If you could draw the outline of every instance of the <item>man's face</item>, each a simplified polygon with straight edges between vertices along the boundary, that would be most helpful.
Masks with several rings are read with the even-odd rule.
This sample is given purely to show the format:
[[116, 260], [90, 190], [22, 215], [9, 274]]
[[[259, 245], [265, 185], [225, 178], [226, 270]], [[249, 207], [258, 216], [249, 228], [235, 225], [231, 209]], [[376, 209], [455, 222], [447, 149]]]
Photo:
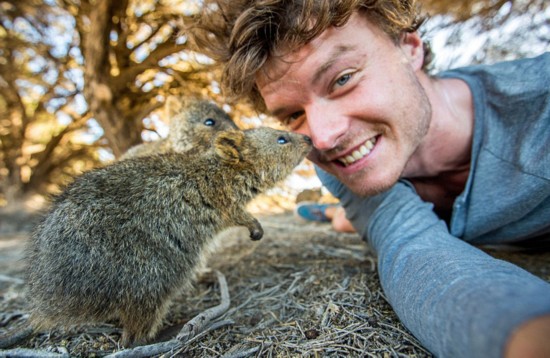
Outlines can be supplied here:
[[396, 45], [388, 36], [359, 14], [354, 14], [345, 26], [338, 28], [330, 28], [304, 47], [295, 52], [271, 59], [257, 78], [258, 87], [269, 111], [293, 131], [310, 136], [315, 147], [308, 158], [325, 170], [334, 175], [344, 184], [359, 195], [371, 195], [388, 189], [399, 179], [407, 162], [422, 140], [428, 129], [431, 116], [431, 108], [425, 92], [416, 75], [420, 72], [421, 63], [418, 59], [421, 43], [417, 35], [407, 35]]

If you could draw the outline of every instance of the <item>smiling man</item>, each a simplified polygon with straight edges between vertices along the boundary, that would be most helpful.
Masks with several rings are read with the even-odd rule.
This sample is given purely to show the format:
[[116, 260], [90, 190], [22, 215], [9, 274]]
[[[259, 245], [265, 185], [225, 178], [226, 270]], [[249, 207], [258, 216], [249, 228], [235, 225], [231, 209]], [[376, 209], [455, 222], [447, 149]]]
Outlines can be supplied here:
[[321, 181], [340, 199], [354, 228], [377, 252], [381, 284], [392, 307], [409, 330], [436, 355], [446, 357], [550, 356], [550, 285], [516, 266], [493, 258], [472, 245], [482, 244], [539, 243], [550, 236], [550, 55], [493, 65], [457, 69], [430, 76], [425, 71], [429, 55], [417, 31], [421, 22], [415, 0], [360, 0], [229, 1], [206, 6], [195, 36], [197, 43], [225, 65], [223, 81], [228, 94], [251, 99], [258, 109], [272, 114], [293, 131], [311, 136], [315, 148], [308, 157], [316, 164]]
[[[343, 27], [330, 28], [299, 50], [278, 58], [270, 58], [257, 79], [258, 87], [268, 110], [293, 130], [312, 136], [316, 149], [310, 158], [323, 169], [336, 175], [339, 180], [358, 194], [369, 195], [386, 190], [394, 184], [401, 175], [406, 164], [427, 133], [431, 118], [431, 105], [414, 71], [422, 66], [422, 45], [417, 35], [403, 34], [403, 47], [397, 47], [389, 37], [359, 14], [354, 14]], [[369, 33], [371, 40], [366, 42], [364, 36], [357, 36], [363, 32]], [[411, 67], [402, 65], [411, 61]]]

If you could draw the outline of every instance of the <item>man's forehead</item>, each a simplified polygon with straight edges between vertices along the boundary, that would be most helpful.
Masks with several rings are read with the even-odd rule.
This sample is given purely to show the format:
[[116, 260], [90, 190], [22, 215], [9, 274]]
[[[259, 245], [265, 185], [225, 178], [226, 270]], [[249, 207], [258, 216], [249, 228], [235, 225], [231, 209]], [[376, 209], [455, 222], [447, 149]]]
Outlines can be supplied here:
[[[334, 53], [329, 55], [334, 56], [338, 51], [333, 49], [339, 47], [342, 52], [357, 42], [357, 30], [368, 28], [372, 31], [377, 31], [370, 26], [367, 18], [356, 13], [350, 17], [347, 23], [339, 27], [331, 26], [326, 29], [310, 41], [302, 45], [295, 46], [283, 43], [279, 44], [278, 46], [269, 57], [259, 73], [257, 77], [258, 84], [262, 81], [261, 78], [277, 78], [286, 73], [293, 64], [303, 62], [307, 59], [320, 48], [327, 49]], [[323, 61], [320, 57], [318, 61]], [[326, 45], [330, 43], [330, 47]]]
[[256, 76], [256, 83], [258, 88], [271, 87], [272, 82], [285, 77], [285, 80], [290, 81], [297, 75], [301, 73], [310, 73], [312, 82], [320, 78], [340, 58], [358, 48], [357, 44], [352, 42], [334, 42], [330, 43], [324, 40], [333, 32], [328, 30], [320, 36], [299, 49], [280, 56], [274, 56], [267, 60]]
[[314, 50], [314, 49], [309, 42], [297, 50], [285, 53], [281, 51], [279, 55], [274, 55], [269, 58], [261, 68], [256, 75], [256, 82], [258, 87], [262, 88], [276, 80], [287, 75], [290, 75], [294, 72], [299, 71], [300, 64], [304, 62]]
[[260, 74], [260, 77], [272, 77], [275, 75], [276, 78], [285, 74], [292, 67], [298, 67], [300, 63], [302, 63], [309, 59], [317, 50], [325, 44], [326, 40], [337, 32], [338, 32], [338, 28], [330, 27], [324, 31], [318, 36], [310, 41], [296, 48], [289, 48], [288, 46], [282, 45], [269, 57], [264, 65]]

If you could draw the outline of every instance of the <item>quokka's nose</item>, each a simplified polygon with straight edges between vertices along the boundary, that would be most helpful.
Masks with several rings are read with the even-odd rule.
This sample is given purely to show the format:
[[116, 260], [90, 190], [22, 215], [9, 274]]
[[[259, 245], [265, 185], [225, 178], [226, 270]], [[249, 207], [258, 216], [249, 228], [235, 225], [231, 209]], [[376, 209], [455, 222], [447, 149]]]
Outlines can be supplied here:
[[312, 141], [310, 137], [305, 135], [304, 134], [304, 139], [308, 144], [312, 144]]

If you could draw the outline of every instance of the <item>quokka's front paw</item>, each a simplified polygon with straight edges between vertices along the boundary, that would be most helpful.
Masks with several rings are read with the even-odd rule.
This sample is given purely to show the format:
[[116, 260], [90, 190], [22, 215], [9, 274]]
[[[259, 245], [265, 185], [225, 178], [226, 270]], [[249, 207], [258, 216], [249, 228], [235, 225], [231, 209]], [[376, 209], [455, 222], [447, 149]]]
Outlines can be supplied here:
[[253, 241], [257, 241], [261, 239], [263, 236], [263, 228], [260, 226], [259, 226], [251, 230], [250, 231], [250, 237]]

